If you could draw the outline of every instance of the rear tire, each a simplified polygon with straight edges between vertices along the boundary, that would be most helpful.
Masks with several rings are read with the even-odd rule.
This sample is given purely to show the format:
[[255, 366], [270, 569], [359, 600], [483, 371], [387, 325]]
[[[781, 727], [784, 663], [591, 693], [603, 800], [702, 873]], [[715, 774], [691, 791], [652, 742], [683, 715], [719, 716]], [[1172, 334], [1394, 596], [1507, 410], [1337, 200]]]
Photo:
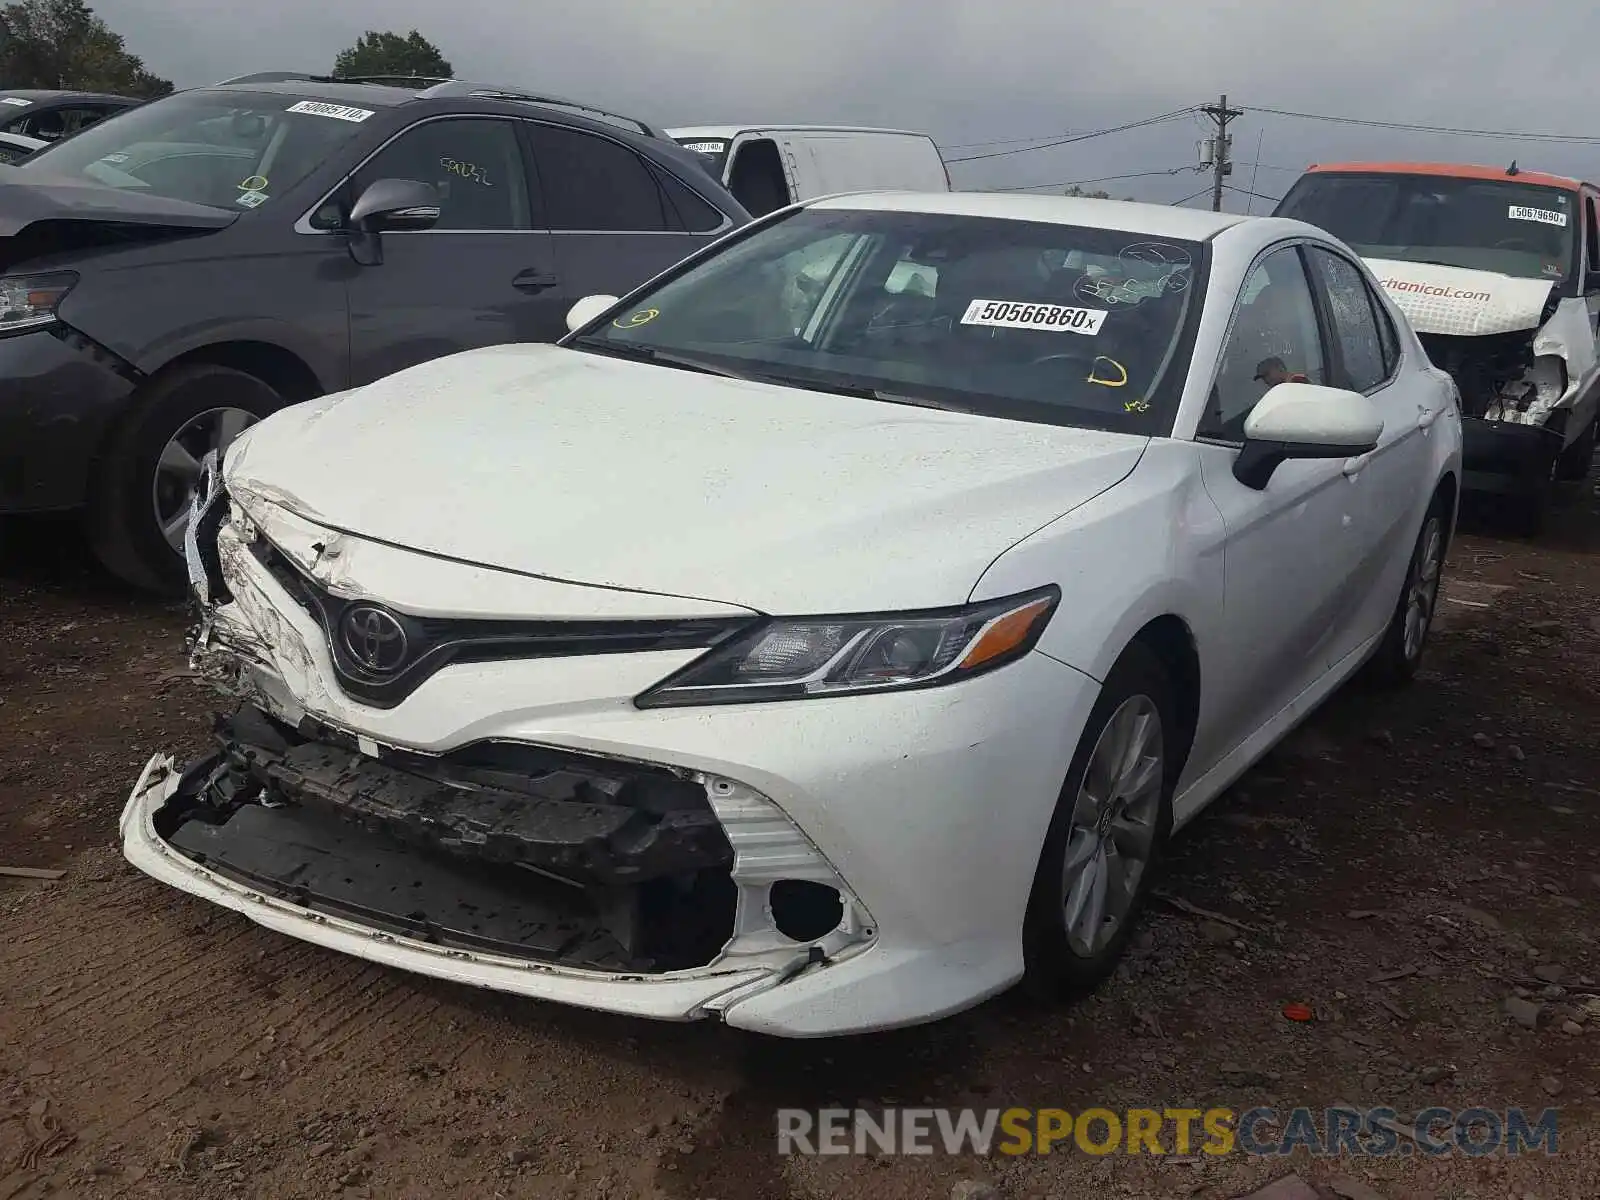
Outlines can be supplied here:
[[1024, 927], [1025, 985], [1036, 998], [1070, 999], [1094, 990], [1115, 968], [1143, 910], [1172, 825], [1171, 799], [1178, 772], [1178, 725], [1172, 685], [1158, 658], [1140, 644], [1131, 645], [1112, 669], [1083, 729], [1041, 852]]
[[136, 394], [132, 405], [105, 447], [87, 515], [87, 534], [95, 555], [107, 570], [135, 588], [174, 596], [182, 593], [186, 576], [180, 550], [172, 543], [181, 536], [182, 520], [198, 462], [208, 448], [227, 446], [238, 431], [283, 406], [286, 400], [260, 379], [229, 367], [201, 362], [159, 375]]
[[1382, 640], [1368, 667], [1369, 677], [1380, 686], [1399, 687], [1409, 683], [1418, 672], [1436, 612], [1444, 560], [1448, 547], [1448, 504], [1443, 496], [1435, 496], [1416, 540], [1396, 606]]

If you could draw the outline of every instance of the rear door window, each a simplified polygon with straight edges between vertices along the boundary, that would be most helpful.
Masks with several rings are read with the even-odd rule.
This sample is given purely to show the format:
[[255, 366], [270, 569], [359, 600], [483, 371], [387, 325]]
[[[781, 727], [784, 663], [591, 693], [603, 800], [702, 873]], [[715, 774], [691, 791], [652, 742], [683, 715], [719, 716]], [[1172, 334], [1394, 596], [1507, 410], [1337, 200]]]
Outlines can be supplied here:
[[595, 232], [665, 232], [677, 229], [679, 221], [676, 204], [669, 204], [667, 191], [654, 170], [633, 150], [608, 138], [565, 127], [537, 124], [531, 126], [535, 165], [543, 195], [547, 224], [551, 230]]
[[1359, 270], [1345, 258], [1313, 245], [1307, 249], [1322, 283], [1342, 367], [1342, 386], [1365, 393], [1378, 388], [1390, 374], [1373, 298]]

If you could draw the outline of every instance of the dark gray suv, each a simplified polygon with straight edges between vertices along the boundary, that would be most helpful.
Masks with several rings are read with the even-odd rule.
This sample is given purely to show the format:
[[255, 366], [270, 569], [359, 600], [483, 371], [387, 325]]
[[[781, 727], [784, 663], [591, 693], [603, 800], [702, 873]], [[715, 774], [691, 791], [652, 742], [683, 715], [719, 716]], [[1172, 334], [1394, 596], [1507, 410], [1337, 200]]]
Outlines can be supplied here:
[[83, 508], [94, 549], [108, 568], [134, 585], [161, 590], [181, 584], [181, 542], [200, 459], [276, 408], [370, 381], [443, 354], [496, 343], [556, 340], [574, 300], [596, 292], [621, 295], [750, 218], [695, 156], [648, 125], [569, 102], [453, 80], [335, 80], [277, 73], [175, 94], [120, 114], [0, 171], [0, 514]]

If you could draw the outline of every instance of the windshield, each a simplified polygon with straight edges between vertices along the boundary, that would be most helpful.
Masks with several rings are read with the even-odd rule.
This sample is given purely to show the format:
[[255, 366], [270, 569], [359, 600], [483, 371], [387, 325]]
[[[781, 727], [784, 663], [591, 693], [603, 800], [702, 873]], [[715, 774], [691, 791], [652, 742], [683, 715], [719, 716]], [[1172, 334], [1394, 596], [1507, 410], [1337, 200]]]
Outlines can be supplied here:
[[256, 208], [293, 187], [361, 128], [372, 111], [289, 96], [202, 91], [181, 93], [117, 114], [27, 159], [18, 169], [80, 177], [102, 185], [232, 210]]
[[1522, 277], [1562, 280], [1574, 271], [1575, 193], [1514, 181], [1426, 175], [1337, 173], [1303, 175], [1280, 204], [1275, 215], [1301, 220], [1325, 228], [1364, 257], [1443, 264]]
[[1186, 320], [1200, 290], [1193, 284], [1204, 253], [1201, 244], [1077, 226], [951, 215], [811, 208], [756, 232], [631, 303], [628, 312], [573, 342], [579, 348], [691, 364], [781, 383], [1043, 423], [1146, 433], [1169, 427], [1187, 361]]

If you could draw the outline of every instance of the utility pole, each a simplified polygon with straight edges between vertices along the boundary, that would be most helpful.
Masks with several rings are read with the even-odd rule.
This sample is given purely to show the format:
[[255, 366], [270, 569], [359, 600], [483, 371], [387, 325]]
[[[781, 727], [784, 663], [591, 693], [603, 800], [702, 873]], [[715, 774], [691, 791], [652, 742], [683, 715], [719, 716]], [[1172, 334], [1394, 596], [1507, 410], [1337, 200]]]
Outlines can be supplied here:
[[1212, 118], [1217, 127], [1214, 149], [1210, 157], [1213, 171], [1212, 211], [1221, 211], [1223, 184], [1224, 177], [1232, 173], [1230, 157], [1231, 138], [1227, 133], [1227, 127], [1231, 120], [1243, 115], [1243, 109], [1229, 109], [1226, 94], [1222, 94], [1218, 105], [1201, 107], [1201, 111]]

